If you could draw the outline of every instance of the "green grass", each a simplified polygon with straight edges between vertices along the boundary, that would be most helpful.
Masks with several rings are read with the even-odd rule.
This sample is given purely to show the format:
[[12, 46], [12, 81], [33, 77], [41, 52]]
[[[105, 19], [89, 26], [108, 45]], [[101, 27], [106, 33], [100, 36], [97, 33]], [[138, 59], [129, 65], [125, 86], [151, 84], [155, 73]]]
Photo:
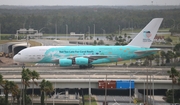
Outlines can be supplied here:
[[[0, 44], [4, 44], [10, 42], [21, 42], [21, 40], [0, 40]], [[41, 46], [42, 44], [38, 42], [29, 40], [29, 42], [31, 45], [32, 46]], [[23, 40], [23, 42], [24, 42], [24, 41]]]
[[10, 42], [21, 42], [17, 40], [0, 40], [0, 44], [4, 44]]
[[42, 44], [38, 42], [34, 41], [29, 40], [31, 41], [28, 42], [32, 45], [30, 46], [42, 46]]

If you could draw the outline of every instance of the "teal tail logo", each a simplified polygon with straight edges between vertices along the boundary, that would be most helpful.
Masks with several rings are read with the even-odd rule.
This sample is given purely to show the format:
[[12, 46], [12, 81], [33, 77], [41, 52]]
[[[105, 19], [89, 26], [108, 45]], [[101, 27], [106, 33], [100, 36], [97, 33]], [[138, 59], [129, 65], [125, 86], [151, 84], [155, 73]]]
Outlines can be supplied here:
[[152, 35], [150, 31], [144, 31], [143, 34], [143, 38], [144, 36], [143, 41], [144, 42], [152, 42], [152, 40], [150, 38]]

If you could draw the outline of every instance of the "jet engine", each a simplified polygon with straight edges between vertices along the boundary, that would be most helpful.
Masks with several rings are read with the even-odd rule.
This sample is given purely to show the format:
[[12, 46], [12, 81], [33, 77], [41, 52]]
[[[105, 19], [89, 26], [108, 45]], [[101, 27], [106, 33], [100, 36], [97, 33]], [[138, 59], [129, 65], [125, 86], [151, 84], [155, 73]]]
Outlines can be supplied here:
[[59, 61], [59, 65], [63, 67], [68, 66], [72, 66], [72, 60], [70, 59], [60, 59]]
[[59, 65], [63, 67], [70, 66], [74, 65], [72, 64], [81, 65], [87, 65], [91, 62], [90, 61], [88, 58], [84, 58], [80, 57], [79, 58], [71, 59], [59, 59]]
[[75, 64], [80, 65], [88, 65], [90, 62], [88, 58], [82, 58], [78, 57], [80, 58], [75, 58]]

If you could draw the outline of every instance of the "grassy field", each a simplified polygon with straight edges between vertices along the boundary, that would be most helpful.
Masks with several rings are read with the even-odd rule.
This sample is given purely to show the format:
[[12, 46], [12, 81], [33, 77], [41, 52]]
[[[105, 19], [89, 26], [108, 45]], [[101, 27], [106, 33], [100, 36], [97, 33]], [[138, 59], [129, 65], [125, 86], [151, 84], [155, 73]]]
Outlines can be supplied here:
[[0, 40], [0, 44], [2, 44], [10, 42], [20, 42], [16, 40]]
[[[169, 37], [173, 40], [172, 44], [174, 45], [180, 42], [180, 37], [174, 36], [169, 35], [171, 34], [163, 34], [159, 36], [164, 36], [165, 38]], [[122, 35], [122, 37], [125, 33], [129, 36], [131, 36], [132, 33], [137, 33], [141, 31], [140, 29], [133, 30], [129, 29], [127, 30], [123, 30], [120, 35]], [[33, 41], [30, 40], [29, 42], [30, 42], [32, 46], [37, 46], [41, 45], [41, 44], [37, 42], [37, 43]], [[0, 44], [14, 41], [18, 41], [16, 40], [0, 40]], [[158, 31], [164, 33], [169, 32], [169, 29], [161, 29]], [[55, 34], [45, 34], [42, 36], [56, 36]], [[1, 34], [1, 36], [11, 36], [11, 34]], [[57, 33], [57, 37], [60, 36], [66, 36], [66, 34], [58, 34]], [[94, 34], [97, 36], [103, 36], [103, 34]], [[26, 35], [20, 34], [18, 35], [20, 36], [24, 36]], [[115, 34], [115, 35], [119, 35], [117, 31]], [[89, 35], [94, 36], [93, 32], [92, 34]], [[60, 38], [60, 40], [63, 40], [63, 38]], [[109, 34], [104, 34], [107, 35], [111, 35]], [[169, 44], [170, 46], [170, 43]]]
[[28, 42], [32, 45], [30, 46], [42, 46], [42, 44], [38, 42], [34, 41], [29, 40], [31, 41]]
[[[0, 44], [4, 44], [9, 42], [22, 42], [22, 41], [19, 40], [0, 40]], [[32, 41], [30, 40], [28, 41], [31, 44], [31, 46], [41, 46], [43, 44], [39, 43], [40, 42]], [[23, 42], [25, 42], [23, 41]]]

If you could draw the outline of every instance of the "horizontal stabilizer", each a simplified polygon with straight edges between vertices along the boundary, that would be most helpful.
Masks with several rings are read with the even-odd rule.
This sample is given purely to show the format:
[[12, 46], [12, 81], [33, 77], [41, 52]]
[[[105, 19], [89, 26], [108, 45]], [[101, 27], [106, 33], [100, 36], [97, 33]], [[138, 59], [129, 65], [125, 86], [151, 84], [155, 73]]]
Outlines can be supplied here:
[[137, 54], [141, 54], [153, 52], [157, 52], [161, 50], [162, 49], [151, 49], [149, 50], [137, 51], [134, 52]]

